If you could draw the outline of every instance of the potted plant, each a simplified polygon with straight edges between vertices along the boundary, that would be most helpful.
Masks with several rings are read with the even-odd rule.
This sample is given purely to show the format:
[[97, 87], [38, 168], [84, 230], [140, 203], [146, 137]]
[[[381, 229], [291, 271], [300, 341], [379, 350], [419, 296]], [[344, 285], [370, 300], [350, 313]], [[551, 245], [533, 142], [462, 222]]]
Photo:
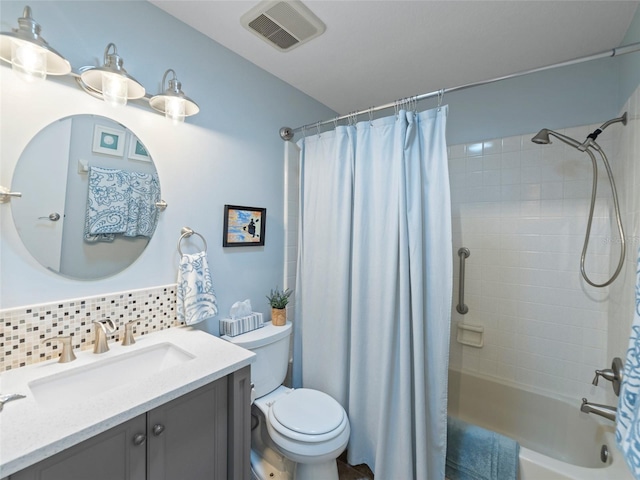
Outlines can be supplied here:
[[281, 292], [277, 286], [275, 290], [271, 290], [270, 294], [266, 296], [271, 307], [271, 316], [272, 324], [278, 326], [282, 326], [286, 324], [286, 307], [289, 301], [289, 298], [292, 292], [289, 288]]

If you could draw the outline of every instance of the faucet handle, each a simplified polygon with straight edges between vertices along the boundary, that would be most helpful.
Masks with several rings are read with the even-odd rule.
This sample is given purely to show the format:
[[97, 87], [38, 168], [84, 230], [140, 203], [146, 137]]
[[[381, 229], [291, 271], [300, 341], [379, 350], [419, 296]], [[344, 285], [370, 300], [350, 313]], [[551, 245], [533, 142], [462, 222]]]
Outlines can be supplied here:
[[57, 341], [62, 343], [62, 351], [59, 358], [58, 363], [67, 363], [77, 359], [73, 351], [72, 342], [72, 336], [57, 336], [44, 339], [42, 342], [43, 344], [48, 342]]
[[133, 327], [135, 322], [136, 324], [136, 320], [132, 320], [123, 325], [125, 330], [124, 335], [122, 339], [121, 345], [126, 346], [131, 345], [135, 343], [135, 339], [133, 335]]
[[623, 366], [622, 361], [619, 357], [615, 357], [612, 362], [611, 369], [595, 370], [595, 376], [592, 382], [594, 386], [598, 385], [599, 376], [609, 381], [612, 382], [612, 387], [616, 396], [619, 396], [620, 389], [623, 373]]

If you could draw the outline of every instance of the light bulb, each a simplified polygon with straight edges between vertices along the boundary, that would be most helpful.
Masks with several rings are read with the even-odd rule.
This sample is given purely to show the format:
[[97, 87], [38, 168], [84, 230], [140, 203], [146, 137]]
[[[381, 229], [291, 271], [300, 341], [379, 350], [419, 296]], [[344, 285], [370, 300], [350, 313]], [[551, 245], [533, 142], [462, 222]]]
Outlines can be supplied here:
[[127, 104], [128, 85], [127, 80], [120, 75], [106, 72], [102, 72], [102, 94], [105, 101], [106, 102], [113, 106], [123, 106]]
[[23, 42], [11, 42], [12, 62], [12, 69], [19, 77], [29, 82], [43, 80], [46, 78], [47, 64], [47, 56], [44, 50], [34, 45]]
[[176, 97], [170, 97], [165, 100], [165, 117], [171, 119], [174, 124], [183, 123], [185, 118], [186, 108], [186, 103], [184, 99]]

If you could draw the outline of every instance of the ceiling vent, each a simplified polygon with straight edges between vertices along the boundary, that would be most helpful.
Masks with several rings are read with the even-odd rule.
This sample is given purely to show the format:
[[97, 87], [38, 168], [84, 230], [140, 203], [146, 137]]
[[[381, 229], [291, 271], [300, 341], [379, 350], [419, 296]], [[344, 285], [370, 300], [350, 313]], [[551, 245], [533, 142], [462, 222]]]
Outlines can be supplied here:
[[266, 0], [262, 2], [241, 17], [241, 24], [250, 31], [255, 34], [280, 51], [288, 51], [322, 34], [326, 28], [323, 22], [317, 17], [299, 0], [279, 1]]

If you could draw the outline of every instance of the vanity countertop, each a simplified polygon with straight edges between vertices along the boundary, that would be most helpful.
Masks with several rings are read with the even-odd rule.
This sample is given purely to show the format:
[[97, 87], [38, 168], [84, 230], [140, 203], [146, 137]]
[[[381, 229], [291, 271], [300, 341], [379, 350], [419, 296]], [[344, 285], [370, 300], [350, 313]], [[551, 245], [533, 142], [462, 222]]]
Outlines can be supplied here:
[[[77, 360], [62, 365], [55, 360], [43, 362], [2, 373], [0, 377], [0, 392], [23, 394], [26, 398], [7, 402], [0, 414], [0, 478], [6, 477], [65, 449], [229, 374], [252, 363], [255, 357], [253, 353], [207, 333], [188, 327], [179, 327], [160, 331], [152, 334], [137, 337], [134, 345], [124, 347], [116, 342], [111, 342], [109, 351], [99, 355], [93, 354], [91, 350], [76, 352]], [[56, 399], [55, 405], [45, 405], [35, 399], [28, 383], [51, 375], [64, 374], [80, 367], [90, 367], [98, 362], [168, 342], [191, 354], [194, 358], [156, 373], [152, 373], [139, 381], [118, 385], [96, 395], [85, 395], [81, 398]]]

